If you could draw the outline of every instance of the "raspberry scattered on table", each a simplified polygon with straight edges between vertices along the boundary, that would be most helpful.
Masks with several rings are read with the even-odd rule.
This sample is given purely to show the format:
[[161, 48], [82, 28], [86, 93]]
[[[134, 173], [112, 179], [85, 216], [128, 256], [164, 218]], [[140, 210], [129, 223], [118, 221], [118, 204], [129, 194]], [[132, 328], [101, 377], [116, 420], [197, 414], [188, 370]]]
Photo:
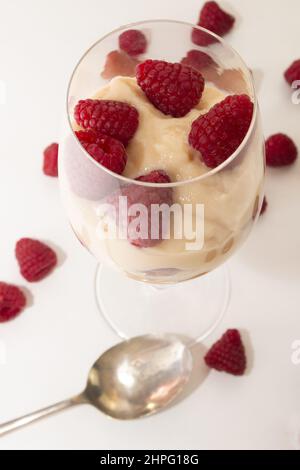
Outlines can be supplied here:
[[44, 151], [43, 170], [44, 174], [48, 176], [55, 177], [59, 176], [58, 175], [58, 152], [59, 146], [57, 143], [53, 143], [47, 147]]
[[[235, 22], [235, 18], [231, 15], [222, 9], [220, 7], [215, 1], [210, 1], [205, 3], [200, 13], [198, 25], [218, 35], [219, 36], [223, 36], [231, 30]], [[192, 34], [192, 40], [194, 44], [202, 46], [206, 46], [216, 41], [212, 36], [200, 30], [201, 29], [194, 28]]]
[[53, 270], [57, 263], [57, 257], [55, 252], [48, 246], [46, 244], [34, 239], [26, 238], [22, 238], [17, 242], [15, 252], [22, 276], [29, 282], [36, 282], [43, 279]]
[[271, 136], [267, 139], [266, 144], [266, 161], [268, 166], [276, 167], [287, 166], [293, 164], [297, 158], [298, 152], [296, 145], [290, 137], [282, 133], [278, 133]]
[[293, 82], [300, 80], [300, 59], [295, 61], [290, 65], [290, 67], [285, 71], [284, 75], [287, 82], [291, 85], [293, 84]]
[[26, 298], [24, 294], [20, 288], [14, 285], [9, 284], [4, 282], [0, 282], [0, 323], [8, 321], [14, 318], [25, 308], [26, 304]]
[[133, 30], [128, 30], [122, 33], [119, 37], [119, 45], [120, 49], [126, 53], [131, 56], [136, 56], [145, 53], [147, 48], [147, 41], [146, 37], [143, 32], [137, 30], [131, 29]]
[[208, 351], [204, 359], [207, 366], [221, 372], [226, 372], [233, 375], [239, 376], [245, 373], [247, 363], [244, 345], [243, 345], [239, 331], [236, 329], [228, 329], [225, 333]]

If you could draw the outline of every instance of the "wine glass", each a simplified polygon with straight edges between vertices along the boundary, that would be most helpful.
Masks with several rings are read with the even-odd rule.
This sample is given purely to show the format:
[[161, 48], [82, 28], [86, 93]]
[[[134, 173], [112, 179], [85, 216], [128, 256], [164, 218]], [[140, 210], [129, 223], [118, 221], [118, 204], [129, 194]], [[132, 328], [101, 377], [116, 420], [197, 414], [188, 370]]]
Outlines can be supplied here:
[[[67, 107], [59, 156], [59, 174], [62, 197], [70, 223], [77, 237], [99, 262], [95, 280], [96, 299], [100, 312], [116, 333], [122, 338], [151, 333], [175, 333], [187, 337], [191, 341], [203, 340], [221, 321], [227, 309], [230, 291], [230, 280], [225, 263], [246, 239], [259, 214], [262, 203], [265, 165], [263, 136], [258, 107], [251, 73], [239, 55], [220, 38], [204, 29], [183, 22], [159, 20], [147, 21], [125, 26], [107, 35], [94, 44], [79, 61], [70, 80], [67, 97]], [[135, 82], [135, 65], [149, 58], [184, 63], [200, 70], [206, 81], [205, 89], [201, 102], [207, 109], [222, 97], [232, 94], [248, 94], [254, 105], [252, 122], [242, 143], [228, 159], [214, 169], [198, 165], [195, 173], [195, 157], [179, 125], [181, 121], [162, 115], [155, 124], [150, 114], [141, 109], [140, 93]], [[140, 125], [156, 130], [133, 138], [127, 149], [128, 162], [123, 175], [114, 173], [95, 161], [81, 145], [75, 134], [74, 108], [78, 100], [96, 97], [128, 101], [140, 111]], [[131, 221], [135, 217], [120, 216], [120, 196], [133, 204], [164, 204], [165, 212], [156, 213], [156, 223], [150, 221], [148, 214], [144, 220], [150, 222], [142, 238], [140, 233], [132, 234], [124, 222]], [[141, 30], [148, 40], [147, 52], [138, 57], [131, 57], [117, 50], [119, 34], [130, 29]], [[135, 169], [136, 173], [158, 167], [172, 174], [171, 182], [154, 183], [130, 178], [129, 173]], [[172, 153], [172, 161], [164, 159], [165, 148]], [[176, 205], [179, 213], [168, 211], [172, 204]], [[134, 226], [138, 233], [142, 224], [142, 219]], [[163, 225], [164, 217], [168, 218], [169, 230]], [[129, 82], [131, 92], [125, 96]]]

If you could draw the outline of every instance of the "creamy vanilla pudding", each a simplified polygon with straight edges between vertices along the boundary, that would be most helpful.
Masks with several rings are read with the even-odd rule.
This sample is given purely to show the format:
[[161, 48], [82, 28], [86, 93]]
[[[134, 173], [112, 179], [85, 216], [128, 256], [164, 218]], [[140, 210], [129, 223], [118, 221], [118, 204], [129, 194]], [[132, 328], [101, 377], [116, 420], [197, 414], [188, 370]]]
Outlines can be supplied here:
[[[105, 173], [112, 192], [127, 182], [111, 176], [79, 150], [78, 144], [71, 135], [64, 143], [63, 153], [66, 157], [60, 165], [63, 198], [74, 230], [81, 241], [100, 261], [108, 261], [131, 276], [140, 280], [158, 283], [172, 283], [193, 278], [210, 271], [225, 261], [246, 237], [257, 215], [260, 205], [264, 172], [264, 164], [262, 156], [264, 142], [261, 134], [254, 132], [238, 156], [223, 169], [211, 171], [201, 160], [201, 155], [189, 146], [188, 137], [192, 122], [226, 97], [226, 93], [213, 85], [206, 84], [201, 100], [185, 117], [177, 118], [165, 115], [153, 106], [138, 85], [135, 78], [123, 77], [115, 77], [95, 95], [93, 99], [118, 100], [132, 105], [139, 111], [139, 126], [127, 149], [128, 159], [123, 176], [132, 179], [158, 169], [166, 171], [174, 185], [172, 190], [174, 202], [181, 204], [192, 204], [194, 210], [197, 204], [204, 204], [204, 244], [201, 249], [194, 251], [187, 250], [187, 245], [191, 240], [173, 238], [159, 242], [156, 246], [145, 248], [133, 246], [128, 240], [118, 239], [105, 239], [106, 224], [99, 216], [99, 206], [105, 199], [98, 189]], [[68, 165], [67, 160], [79, 152], [74, 174], [74, 168]], [[104, 232], [101, 237], [99, 230]], [[80, 129], [74, 125], [74, 130]]]

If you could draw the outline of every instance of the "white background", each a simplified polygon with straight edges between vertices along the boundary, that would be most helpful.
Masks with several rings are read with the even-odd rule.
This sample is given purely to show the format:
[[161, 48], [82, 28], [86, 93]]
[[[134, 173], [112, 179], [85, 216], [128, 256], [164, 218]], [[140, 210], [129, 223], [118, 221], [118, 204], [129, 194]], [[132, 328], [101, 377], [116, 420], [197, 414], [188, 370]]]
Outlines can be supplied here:
[[[201, 4], [200, 0], [171, 1], [152, 0], [0, 0], [0, 79], [6, 83], [7, 99], [0, 107], [0, 279], [29, 287], [33, 297], [32, 306], [13, 322], [0, 325], [0, 343], [6, 347], [6, 363], [0, 366], [0, 422], [77, 393], [84, 387], [87, 371], [96, 357], [117, 340], [100, 318], [93, 298], [93, 284], [96, 262], [79, 245], [68, 226], [60, 201], [57, 180], [42, 176], [42, 149], [52, 141], [58, 140], [67, 82], [75, 63], [89, 45], [106, 33], [122, 24], [145, 19], [166, 18], [196, 21]], [[135, 422], [111, 421], [90, 406], [83, 406], [31, 426], [0, 440], [0, 449], [25, 448], [120, 449], [150, 448], [213, 449], [292, 449], [297, 425], [300, 431], [300, 367], [291, 363], [292, 342], [300, 337], [300, 225], [299, 221], [300, 161], [293, 167], [285, 170], [268, 170], [266, 188], [270, 208], [257, 226], [250, 239], [230, 263], [233, 285], [232, 299], [226, 320], [209, 340], [208, 345], [229, 326], [248, 331], [252, 346], [247, 348], [254, 366], [244, 379], [211, 372], [199, 388], [183, 402], [159, 415]], [[300, 147], [299, 117], [300, 109], [291, 103], [291, 93], [281, 74], [293, 59], [299, 58], [299, 27], [300, 5], [298, 0], [233, 0], [224, 4], [236, 14], [238, 21], [228, 40], [242, 55], [257, 77], [265, 134], [281, 131], [289, 133]], [[14, 257], [14, 244], [21, 236], [31, 236], [50, 241], [60, 248], [62, 261], [55, 273], [41, 283], [29, 286], [20, 276]]]

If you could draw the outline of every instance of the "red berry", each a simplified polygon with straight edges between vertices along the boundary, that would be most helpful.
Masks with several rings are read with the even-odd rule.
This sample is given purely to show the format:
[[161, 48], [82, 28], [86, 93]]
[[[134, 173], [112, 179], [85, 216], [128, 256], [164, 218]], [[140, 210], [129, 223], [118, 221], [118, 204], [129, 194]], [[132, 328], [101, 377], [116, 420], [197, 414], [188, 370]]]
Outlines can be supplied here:
[[[135, 185], [133, 200], [130, 194], [131, 204], [140, 203], [144, 204], [148, 210], [148, 238], [146, 239], [140, 237], [136, 239], [131, 238], [129, 232], [129, 236], [131, 244], [137, 247], [143, 248], [155, 246], [163, 239], [162, 226], [162, 217], [159, 219], [157, 228], [158, 238], [156, 239], [151, 236], [151, 230], [153, 229], [155, 222], [151, 217], [151, 207], [154, 203], [159, 205], [164, 204], [168, 206], [172, 205], [173, 201], [173, 192], [171, 188], [164, 188], [142, 187], [137, 188]], [[140, 176], [136, 180], [150, 183], [161, 184], [170, 183], [171, 181], [168, 175], [163, 170], [154, 170], [148, 174]], [[133, 220], [132, 217], [129, 222]]]
[[204, 359], [208, 367], [235, 375], [243, 375], [246, 369], [246, 360], [245, 349], [241, 339], [240, 332], [236, 329], [229, 329], [209, 350]]
[[[210, 1], [205, 3], [200, 13], [198, 25], [220, 36], [223, 36], [230, 31], [234, 24], [235, 20], [233, 16], [221, 9], [219, 5], [214, 1]], [[202, 46], [206, 46], [216, 41], [213, 37], [206, 33], [194, 27], [192, 35], [192, 41], [196, 44]]]
[[83, 130], [75, 131], [75, 135], [76, 135], [81, 144], [91, 144], [96, 142], [98, 133], [90, 129], [88, 130]]
[[183, 117], [200, 101], [204, 87], [204, 80], [201, 74], [193, 68], [177, 63], [174, 64], [163, 61], [155, 60], [147, 60], [137, 66], [136, 72], [137, 82], [153, 105], [162, 112], [167, 115], [171, 115], [174, 117]]
[[292, 139], [286, 135], [281, 133], [278, 133], [268, 138], [266, 142], [266, 159], [267, 165], [275, 167], [284, 166], [292, 164], [296, 160], [298, 153], [297, 148]]
[[91, 129], [114, 138], [120, 141], [126, 146], [135, 133], [138, 127], [139, 118], [138, 111], [132, 106], [124, 102], [107, 100], [98, 100], [88, 99], [79, 101], [75, 108], [74, 115], [76, 121], [78, 125], [85, 129]]
[[147, 40], [145, 36], [141, 31], [132, 29], [134, 30], [128, 30], [122, 33], [119, 37], [119, 48], [131, 56], [134, 56], [145, 53], [147, 46]]
[[86, 131], [79, 131], [75, 134], [85, 149], [92, 157], [96, 161], [117, 174], [122, 174], [125, 168], [127, 160], [127, 155], [123, 144], [115, 139], [95, 132], [91, 130]]
[[260, 215], [263, 215], [264, 214], [266, 210], [268, 205], [268, 201], [267, 201], [266, 197], [264, 197], [260, 213]]
[[26, 280], [30, 282], [38, 282], [49, 274], [57, 264], [57, 260], [56, 253], [48, 246], [40, 241], [28, 238], [22, 238], [17, 242], [15, 251], [17, 260], [19, 264], [21, 273]]
[[207, 54], [206, 53], [199, 50], [190, 50], [185, 57], [181, 60], [181, 64], [184, 65], [192, 67], [197, 70], [200, 71], [214, 64], [214, 62], [212, 58]]
[[140, 63], [137, 59], [129, 56], [123, 52], [118, 51], [114, 51], [110, 52], [107, 56], [104, 68], [101, 74], [102, 78], [109, 80], [117, 76], [121, 76], [134, 77], [135, 73], [136, 66]]
[[[80, 142], [72, 136], [65, 141], [66, 152], [63, 161], [63, 169], [66, 180], [72, 192], [81, 198], [94, 201], [99, 201], [112, 192], [118, 187], [118, 180], [110, 175], [99, 166], [83, 152]], [[94, 131], [88, 130], [90, 131], [80, 131], [76, 132], [82, 140], [87, 142], [90, 137], [92, 144], [95, 135]]]
[[162, 170], [153, 170], [153, 171], [145, 175], [136, 178], [137, 181], [141, 181], [151, 183], [155, 183], [159, 184], [170, 183], [171, 181], [168, 175]]
[[[131, 184], [121, 190], [121, 192], [115, 195], [108, 201], [112, 204], [119, 210], [119, 196], [127, 197], [127, 206], [128, 212], [133, 204], [141, 204], [145, 206], [147, 213], [141, 213], [131, 216], [129, 214], [127, 222], [128, 226], [127, 237], [131, 244], [137, 247], [142, 248], [152, 247], [158, 244], [163, 238], [162, 215], [157, 219], [151, 217], [151, 209], [152, 205], [160, 205], [165, 204], [170, 207], [173, 203], [173, 193], [172, 188], [145, 186], [135, 184]], [[140, 176], [136, 180], [150, 183], [163, 184], [172, 182], [169, 177], [163, 170], [155, 170], [146, 175]], [[140, 225], [147, 226], [148, 229], [146, 234], [140, 233], [142, 229]], [[134, 222], [137, 216], [142, 223], [135, 226]]]
[[44, 151], [43, 171], [47, 176], [56, 177], [58, 176], [58, 150], [59, 146], [57, 143], [53, 143], [47, 147]]
[[221, 102], [212, 107], [207, 114], [201, 116], [193, 122], [189, 137], [189, 142], [192, 147], [201, 153], [204, 162], [209, 168], [214, 168], [221, 164], [231, 156], [240, 145], [245, 137], [249, 128], [252, 119], [253, 111], [253, 104], [247, 95], [233, 95], [228, 97]]
[[25, 296], [21, 290], [17, 287], [0, 281], [0, 323], [8, 321], [12, 319], [18, 315], [22, 311], [26, 304], [26, 300]]
[[300, 80], [300, 59], [295, 61], [294, 61], [288, 69], [286, 70], [284, 75], [287, 82], [291, 85], [292, 85], [294, 81]]

